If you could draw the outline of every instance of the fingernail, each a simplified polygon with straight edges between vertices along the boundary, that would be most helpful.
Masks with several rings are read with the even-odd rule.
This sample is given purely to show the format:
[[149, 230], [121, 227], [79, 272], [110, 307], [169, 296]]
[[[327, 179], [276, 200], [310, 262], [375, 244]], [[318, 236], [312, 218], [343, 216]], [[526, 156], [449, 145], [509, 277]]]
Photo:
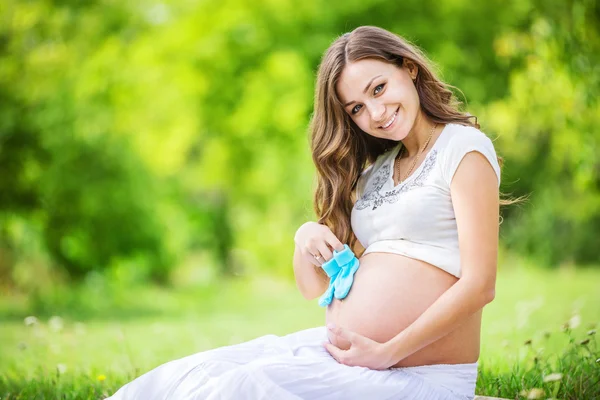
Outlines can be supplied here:
[[335, 324], [333, 323], [328, 323], [327, 326], [328, 329], [333, 330], [335, 328]]

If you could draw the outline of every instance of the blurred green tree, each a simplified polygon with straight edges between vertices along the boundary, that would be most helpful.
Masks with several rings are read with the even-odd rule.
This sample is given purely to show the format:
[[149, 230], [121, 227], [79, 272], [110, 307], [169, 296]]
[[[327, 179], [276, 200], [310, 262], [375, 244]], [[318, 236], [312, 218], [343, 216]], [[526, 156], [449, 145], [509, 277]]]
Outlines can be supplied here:
[[460, 0], [387, 2], [372, 0], [334, 2], [278, 0], [265, 2], [147, 2], [4, 1], [0, 6], [0, 246], [13, 266], [33, 253], [32, 245], [79, 280], [90, 271], [126, 265], [144, 271], [141, 276], [167, 282], [170, 270], [195, 251], [210, 251], [225, 275], [263, 270], [291, 277], [292, 234], [305, 220], [313, 218], [311, 197], [315, 174], [309, 152], [307, 125], [311, 114], [315, 73], [323, 50], [339, 35], [361, 25], [377, 25], [400, 34], [423, 48], [437, 64], [444, 79], [464, 91], [467, 110], [478, 116], [484, 132], [497, 139], [496, 148], [505, 159], [503, 190], [519, 195], [531, 193], [531, 202], [505, 210], [501, 241], [511, 249], [532, 255], [548, 265], [597, 262], [596, 243], [600, 228], [598, 142], [598, 3], [586, 0], [464, 2]]

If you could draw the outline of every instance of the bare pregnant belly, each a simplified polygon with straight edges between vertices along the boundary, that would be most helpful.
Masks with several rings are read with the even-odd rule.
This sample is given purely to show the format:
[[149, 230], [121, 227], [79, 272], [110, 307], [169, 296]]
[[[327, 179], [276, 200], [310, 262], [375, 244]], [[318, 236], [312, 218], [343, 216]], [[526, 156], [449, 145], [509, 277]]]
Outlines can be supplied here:
[[[459, 279], [428, 263], [395, 254], [383, 253], [370, 253], [360, 258], [360, 266], [355, 275], [353, 285], [347, 297], [342, 300], [334, 299], [326, 310], [326, 320], [380, 342], [386, 342], [398, 334], [414, 321], [449, 288]], [[453, 331], [397, 363], [395, 367], [437, 364], [447, 364], [470, 363], [478, 361], [480, 345], [481, 310], [467, 321]], [[343, 349], [349, 348], [350, 344], [345, 340], [328, 333], [330, 342]]]

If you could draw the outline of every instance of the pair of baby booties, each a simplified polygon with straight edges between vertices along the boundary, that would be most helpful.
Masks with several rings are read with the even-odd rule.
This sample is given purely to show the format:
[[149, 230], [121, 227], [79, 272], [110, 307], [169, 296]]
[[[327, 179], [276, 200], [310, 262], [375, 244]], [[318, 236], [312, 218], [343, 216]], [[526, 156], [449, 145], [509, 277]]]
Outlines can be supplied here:
[[334, 250], [332, 258], [328, 261], [321, 265], [323, 269], [330, 278], [330, 282], [327, 291], [319, 298], [319, 305], [323, 308], [332, 302], [333, 298], [342, 299], [347, 296], [353, 283], [354, 275], [359, 266], [359, 261], [347, 244], [344, 244], [344, 249], [340, 251]]

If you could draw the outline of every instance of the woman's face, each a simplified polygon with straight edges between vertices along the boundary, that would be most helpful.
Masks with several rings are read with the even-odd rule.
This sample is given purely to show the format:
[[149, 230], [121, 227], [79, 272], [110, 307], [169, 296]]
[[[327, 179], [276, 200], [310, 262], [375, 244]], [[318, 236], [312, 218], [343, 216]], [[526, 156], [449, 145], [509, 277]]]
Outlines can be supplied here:
[[418, 70], [415, 64], [405, 59], [402, 69], [393, 64], [373, 59], [363, 59], [346, 65], [336, 86], [337, 94], [344, 105], [344, 109], [360, 129], [372, 136], [398, 141], [404, 139], [411, 130], [420, 107], [419, 98], [413, 80], [416, 76]]

